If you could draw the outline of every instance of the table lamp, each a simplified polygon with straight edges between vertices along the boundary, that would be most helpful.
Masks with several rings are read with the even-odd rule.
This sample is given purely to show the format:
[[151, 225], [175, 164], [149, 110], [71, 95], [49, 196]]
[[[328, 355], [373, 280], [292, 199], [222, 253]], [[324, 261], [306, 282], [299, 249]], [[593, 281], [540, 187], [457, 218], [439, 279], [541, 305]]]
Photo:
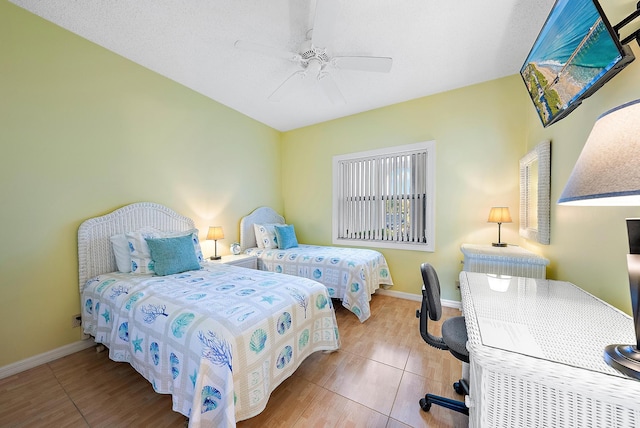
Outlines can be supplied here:
[[488, 222], [498, 224], [498, 243], [492, 243], [492, 246], [497, 247], [506, 247], [507, 243], [501, 242], [501, 223], [511, 223], [512, 221], [508, 207], [492, 207], [489, 214]]
[[207, 240], [214, 240], [215, 245], [214, 256], [209, 257], [212, 260], [220, 260], [222, 257], [217, 255], [217, 240], [224, 238], [223, 228], [220, 226], [216, 226], [214, 227], [209, 227], [208, 233], [206, 239]]
[[[640, 206], [640, 100], [635, 100], [617, 107], [604, 113], [597, 119], [558, 202], [558, 204], [592, 206]], [[627, 227], [630, 250], [627, 260], [632, 309], [635, 330], [636, 344], [609, 345], [605, 347], [604, 358], [607, 363], [619, 371], [633, 378], [640, 379], [640, 303], [639, 299], [640, 287], [640, 219], [627, 219]]]

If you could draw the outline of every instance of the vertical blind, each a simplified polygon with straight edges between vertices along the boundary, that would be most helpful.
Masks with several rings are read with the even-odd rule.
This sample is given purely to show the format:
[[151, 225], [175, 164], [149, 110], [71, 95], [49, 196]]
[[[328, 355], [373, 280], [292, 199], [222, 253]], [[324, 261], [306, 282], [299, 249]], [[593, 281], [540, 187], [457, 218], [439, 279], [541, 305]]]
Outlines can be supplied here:
[[427, 191], [427, 166], [428, 154], [426, 149], [386, 155], [380, 155], [338, 161], [338, 238], [369, 241], [388, 241], [408, 243], [426, 243]]

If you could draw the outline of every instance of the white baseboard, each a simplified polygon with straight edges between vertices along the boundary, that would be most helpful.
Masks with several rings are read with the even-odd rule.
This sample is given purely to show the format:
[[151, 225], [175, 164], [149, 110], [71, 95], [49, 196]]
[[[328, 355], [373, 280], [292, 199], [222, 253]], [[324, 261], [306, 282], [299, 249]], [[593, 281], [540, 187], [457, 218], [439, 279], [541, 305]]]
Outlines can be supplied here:
[[44, 353], [1, 367], [0, 368], [0, 379], [2, 379], [52, 361], [83, 350], [96, 345], [95, 341], [90, 339], [88, 340], [81, 340]]
[[[389, 296], [418, 302], [422, 302], [422, 296], [420, 295], [409, 293], [391, 290], [387, 290], [380, 288], [376, 290], [376, 294]], [[444, 299], [441, 299], [441, 306], [462, 309], [461, 302], [457, 301], [453, 301]]]

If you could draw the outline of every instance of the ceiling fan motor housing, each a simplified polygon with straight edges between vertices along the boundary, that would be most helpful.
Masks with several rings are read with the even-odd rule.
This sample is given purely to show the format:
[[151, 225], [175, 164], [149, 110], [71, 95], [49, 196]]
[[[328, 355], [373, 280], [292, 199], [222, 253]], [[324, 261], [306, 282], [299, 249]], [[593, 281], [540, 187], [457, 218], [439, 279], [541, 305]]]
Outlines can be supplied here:
[[323, 66], [328, 63], [330, 59], [325, 49], [321, 49], [314, 46], [311, 42], [311, 40], [306, 40], [302, 45], [300, 54], [301, 60], [307, 63], [313, 59], [317, 59], [321, 64]]

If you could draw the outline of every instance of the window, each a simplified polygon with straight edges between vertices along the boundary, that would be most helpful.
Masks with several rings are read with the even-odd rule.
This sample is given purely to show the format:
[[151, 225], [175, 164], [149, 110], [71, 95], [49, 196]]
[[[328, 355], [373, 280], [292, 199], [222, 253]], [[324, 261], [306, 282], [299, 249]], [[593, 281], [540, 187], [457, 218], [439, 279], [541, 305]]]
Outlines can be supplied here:
[[429, 251], [435, 251], [434, 233], [435, 201], [435, 140], [421, 143], [333, 157], [333, 243], [347, 245], [365, 245], [373, 247], [380, 247]]

